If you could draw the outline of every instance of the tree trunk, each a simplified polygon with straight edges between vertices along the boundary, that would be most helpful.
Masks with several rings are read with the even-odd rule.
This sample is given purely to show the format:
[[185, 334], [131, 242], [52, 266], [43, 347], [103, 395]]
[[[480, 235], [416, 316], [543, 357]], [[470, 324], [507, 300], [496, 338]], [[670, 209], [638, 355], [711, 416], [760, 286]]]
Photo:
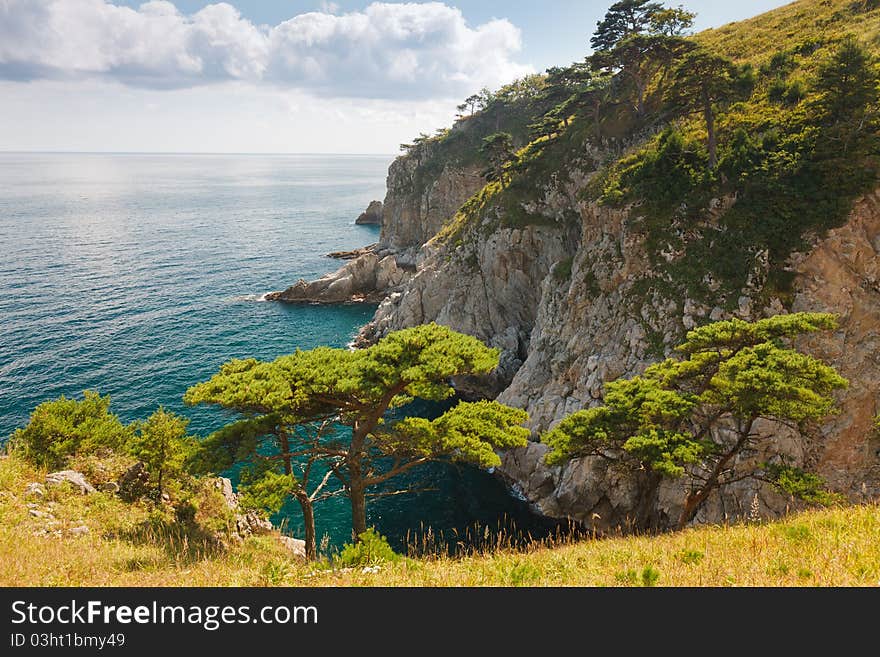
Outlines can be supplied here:
[[735, 445], [717, 462], [710, 475], [700, 489], [687, 495], [678, 523], [677, 529], [681, 530], [692, 520], [699, 508], [706, 500], [714, 490], [719, 489], [723, 486], [720, 479], [728, 463], [741, 452], [751, 439], [752, 429], [758, 417], [754, 416], [745, 421], [740, 421], [737, 432], [739, 436]]
[[634, 522], [634, 530], [638, 532], [641, 531], [649, 531], [654, 528], [651, 518], [654, 504], [661, 481], [661, 477], [655, 472], [651, 471], [647, 476], [647, 480], [644, 492], [637, 507]]
[[710, 170], [714, 170], [717, 165], [717, 138], [715, 130], [715, 119], [711, 101], [708, 97], [708, 94], [704, 93], [704, 115], [706, 123], [708, 136], [708, 144], [709, 166]]
[[355, 486], [353, 481], [349, 491], [352, 514], [352, 536], [353, 540], [358, 541], [361, 534], [367, 530], [366, 519], [366, 503], [365, 490], [362, 485]]
[[314, 508], [313, 503], [306, 494], [296, 495], [303, 514], [305, 534], [305, 547], [306, 557], [308, 561], [314, 561], [317, 557], [317, 551]]
[[699, 507], [702, 503], [708, 497], [709, 491], [702, 489], [694, 493], [689, 493], [685, 499], [685, 503], [678, 521], [677, 526], [677, 530], [683, 530], [694, 517]]
[[158, 498], [161, 503], [163, 493], [163, 471], [160, 466], [158, 473]]

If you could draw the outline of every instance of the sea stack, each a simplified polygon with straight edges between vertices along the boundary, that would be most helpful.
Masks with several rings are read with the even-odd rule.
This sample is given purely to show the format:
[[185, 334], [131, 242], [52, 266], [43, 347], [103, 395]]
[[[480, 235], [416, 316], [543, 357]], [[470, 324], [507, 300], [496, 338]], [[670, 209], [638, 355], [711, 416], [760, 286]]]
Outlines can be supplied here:
[[358, 225], [381, 225], [383, 213], [383, 202], [376, 200], [370, 202], [366, 210], [357, 218], [355, 223]]

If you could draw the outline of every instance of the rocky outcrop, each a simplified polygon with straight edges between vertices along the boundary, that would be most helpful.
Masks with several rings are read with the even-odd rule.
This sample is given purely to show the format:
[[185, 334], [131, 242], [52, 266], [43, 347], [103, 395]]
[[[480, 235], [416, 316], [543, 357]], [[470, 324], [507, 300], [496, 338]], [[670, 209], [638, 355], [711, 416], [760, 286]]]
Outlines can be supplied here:
[[[687, 298], [658, 285], [642, 235], [633, 229], [639, 210], [602, 207], [588, 200], [593, 165], [609, 158], [585, 145], [584, 162], [568, 163], [552, 173], [530, 201], [521, 201], [512, 214], [509, 202], [463, 217], [460, 206], [484, 185], [476, 168], [442, 160], [431, 142], [396, 160], [390, 168], [379, 244], [355, 256], [338, 271], [310, 283], [303, 281], [269, 299], [324, 303], [367, 301], [379, 304], [373, 321], [363, 328], [356, 342], [366, 346], [393, 330], [434, 321], [475, 336], [501, 350], [501, 365], [490, 380], [455, 381], [464, 396], [488, 396], [529, 411], [535, 438], [571, 412], [600, 403], [605, 383], [636, 374], [668, 353], [686, 331], [703, 322], [737, 317], [752, 320], [786, 311], [829, 311], [841, 316], [840, 331], [807, 339], [803, 346], [835, 366], [852, 384], [840, 397], [841, 412], [820, 427], [805, 433], [767, 423], [760, 430], [780, 445], [791, 464], [815, 469], [838, 491], [857, 501], [880, 497], [880, 444], [873, 437], [872, 422], [877, 410], [875, 383], [880, 378], [880, 196], [872, 193], [856, 203], [848, 222], [814, 243], [808, 253], [793, 256], [789, 267], [796, 274], [793, 295], [785, 300], [767, 297], [762, 287], [767, 265], [766, 253], [756, 253], [753, 277], [732, 303]], [[547, 448], [536, 442], [503, 455], [498, 474], [545, 516], [575, 519], [599, 531], [627, 524], [642, 499], [639, 477], [594, 459], [578, 459], [563, 467], [548, 468], [542, 460]], [[794, 504], [767, 486], [746, 479], [708, 500], [695, 522], [715, 522], [747, 516], [776, 516]], [[680, 482], [664, 482], [649, 514], [660, 525], [677, 516], [683, 495]], [[732, 197], [713, 200], [707, 222], [719, 219], [736, 200]], [[438, 233], [453, 221], [457, 229]]]
[[[573, 262], [571, 280], [561, 284], [549, 277], [543, 281], [541, 302], [526, 361], [499, 400], [529, 410], [534, 430], [545, 430], [570, 412], [599, 403], [603, 385], [618, 377], [635, 375], [656, 359], [701, 317], [716, 320], [737, 316], [749, 320], [784, 312], [781, 300], [771, 299], [762, 305], [745, 291], [735, 310], [729, 312], [688, 299], [672, 300], [635, 290], [648, 262], [638, 238], [627, 231], [628, 214], [587, 205], [582, 210], [584, 231], [581, 251]], [[857, 501], [880, 496], [880, 461], [871, 426], [878, 407], [875, 385], [880, 375], [880, 197], [874, 193], [857, 202], [847, 224], [816, 243], [810, 254], [795, 256], [790, 267], [797, 273], [791, 311], [836, 312], [841, 318], [840, 331], [804, 339], [803, 348], [833, 364], [852, 383], [840, 399], [842, 411], [812, 433], [801, 434], [785, 426], [764, 424], [761, 434], [772, 437], [793, 464], [817, 470], [834, 489]], [[504, 454], [500, 472], [540, 511], [548, 516], [574, 518], [601, 530], [625, 523], [639, 501], [638, 489], [632, 477], [609, 468], [597, 459], [579, 459], [561, 468], [548, 468], [542, 461], [547, 447], [533, 442], [527, 448]], [[697, 522], [712, 522], [754, 514], [769, 516], [780, 514], [793, 503], [765, 485], [746, 480], [713, 497], [697, 518]], [[655, 512], [663, 519], [677, 516], [683, 491], [675, 482], [664, 483]]]
[[[235, 514], [235, 526], [232, 532], [232, 539], [241, 540], [253, 534], [263, 534], [273, 531], [272, 523], [255, 511], [245, 511], [240, 508], [238, 495], [233, 490], [231, 480], [225, 477], [218, 477], [213, 480], [212, 485], [222, 496], [228, 508]], [[221, 538], [226, 538], [224, 534]]]
[[292, 303], [336, 304], [341, 303], [379, 303], [402, 288], [410, 279], [421, 256], [420, 247], [438, 232], [443, 225], [484, 183], [476, 166], [456, 166], [448, 162], [440, 163], [435, 146], [427, 144], [396, 160], [390, 165], [384, 204], [374, 200], [361, 217], [381, 215], [382, 230], [379, 243], [362, 249], [327, 254], [331, 257], [349, 261], [341, 268], [314, 281], [300, 280], [286, 290], [266, 294], [264, 300]]
[[[230, 479], [225, 477], [216, 477], [211, 483], [214, 489], [221, 494], [228, 508], [234, 514], [234, 525], [229, 532], [220, 532], [213, 539], [222, 545], [229, 537], [234, 541], [240, 541], [252, 535], [262, 535], [271, 533], [275, 529], [271, 522], [256, 511], [250, 510], [246, 511], [241, 508], [239, 502], [239, 496], [235, 493]], [[282, 534], [276, 537], [279, 541], [289, 552], [291, 557], [302, 560], [306, 560], [305, 541], [287, 536]]]
[[390, 166], [387, 181], [387, 192], [384, 205], [380, 243], [397, 250], [418, 249], [437, 234], [446, 222], [459, 210], [463, 203], [483, 187], [485, 183], [476, 165], [462, 166], [443, 160], [443, 155], [437, 152], [438, 146], [427, 144], [404, 157], [396, 159]]
[[336, 304], [341, 303], [377, 303], [383, 299], [408, 278], [409, 274], [398, 262], [393, 253], [386, 249], [375, 248], [349, 261], [340, 269], [310, 283], [301, 279], [285, 291], [269, 293], [264, 297], [268, 301], [278, 301], [292, 303]]
[[365, 247], [344, 251], [333, 252], [326, 254], [326, 257], [341, 260], [353, 260], [374, 252], [377, 248], [379, 244], [373, 244]]
[[[669, 297], [643, 283], [653, 275], [641, 236], [629, 228], [635, 218], [628, 210], [611, 210], [580, 199], [590, 176], [574, 172], [548, 188], [542, 202], [526, 209], [535, 219], [532, 225], [511, 229], [498, 222], [469, 226], [457, 240], [431, 241], [420, 250], [416, 275], [381, 303], [372, 323], [363, 329], [360, 339], [366, 344], [392, 330], [435, 320], [502, 348], [502, 365], [493, 381], [459, 385], [467, 395], [496, 395], [502, 402], [527, 409], [536, 435], [573, 411], [600, 403], [604, 384], [619, 377], [635, 375], [664, 355], [697, 322], [738, 317], [752, 320], [786, 311], [780, 299], [764, 299], [760, 286], [761, 254], [757, 254], [754, 286], [744, 290], [731, 311], [693, 299]], [[797, 273], [792, 311], [830, 311], [842, 316], [838, 333], [811, 337], [803, 346], [831, 363], [853, 383], [841, 397], [842, 412], [811, 434], [767, 423], [762, 428], [794, 465], [816, 469], [836, 489], [856, 501], [880, 496], [880, 461], [870, 425], [877, 410], [875, 382], [880, 379], [880, 238], [880, 202], [875, 194], [858, 201], [848, 223], [816, 243], [809, 254], [794, 257], [790, 267]], [[537, 442], [504, 455], [498, 474], [545, 516], [576, 519], [600, 531], [623, 525], [634, 516], [641, 498], [639, 479], [595, 459], [578, 459], [563, 467], [548, 468], [543, 462], [546, 447]], [[767, 485], [745, 480], [708, 500], [695, 522], [714, 522], [751, 515], [776, 516], [794, 504]], [[659, 525], [677, 516], [684, 491], [678, 482], [662, 485], [652, 514]], [[732, 199], [719, 199], [712, 205], [717, 216], [726, 211]], [[575, 228], [561, 218], [574, 212], [579, 219]]]
[[370, 203], [365, 211], [359, 215], [355, 222], [358, 225], [382, 225], [383, 209], [383, 202], [375, 200]]
[[74, 490], [83, 495], [94, 493], [96, 490], [86, 479], [82, 473], [72, 470], [64, 470], [62, 471], [54, 472], [47, 475], [45, 481], [47, 487], [69, 484]]

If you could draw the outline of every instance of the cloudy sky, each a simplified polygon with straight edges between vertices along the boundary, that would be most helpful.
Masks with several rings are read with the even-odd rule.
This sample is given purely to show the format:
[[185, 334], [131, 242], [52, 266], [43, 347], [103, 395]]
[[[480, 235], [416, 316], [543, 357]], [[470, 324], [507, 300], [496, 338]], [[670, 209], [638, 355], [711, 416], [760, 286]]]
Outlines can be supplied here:
[[[346, 0], [233, 0], [225, 4], [199, 0], [0, 0], [0, 151], [65, 151], [299, 153], [394, 153], [401, 141], [450, 123], [456, 102], [484, 86], [494, 88], [519, 76], [580, 59], [587, 53], [588, 37], [612, 0], [454, 0], [420, 3], [386, 3]], [[783, 0], [740, 0], [736, 3], [694, 0], [684, 4], [699, 14], [698, 28], [718, 26], [787, 3]]]

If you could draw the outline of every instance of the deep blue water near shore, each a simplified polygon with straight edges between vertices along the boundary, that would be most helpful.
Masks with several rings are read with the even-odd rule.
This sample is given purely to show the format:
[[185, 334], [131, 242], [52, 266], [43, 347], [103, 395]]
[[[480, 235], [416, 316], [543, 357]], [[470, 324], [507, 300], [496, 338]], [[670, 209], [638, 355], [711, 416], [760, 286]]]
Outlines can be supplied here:
[[[215, 409], [185, 407], [180, 398], [189, 386], [210, 376], [222, 362], [234, 357], [272, 358], [294, 350], [318, 345], [345, 346], [373, 313], [373, 306], [288, 306], [256, 301], [263, 293], [332, 271], [339, 263], [323, 256], [328, 252], [358, 247], [376, 241], [376, 228], [355, 226], [353, 220], [372, 198], [382, 198], [389, 157], [355, 156], [0, 154], [0, 438], [8, 436], [40, 401], [93, 389], [112, 396], [112, 409], [126, 421], [147, 417], [159, 403], [190, 418], [192, 431], [204, 436], [229, 418]], [[504, 516], [536, 535], [548, 529], [487, 474], [472, 469], [433, 465], [407, 475], [417, 487], [436, 490], [418, 495], [385, 498], [372, 503], [370, 520], [399, 547], [407, 534], [427, 525], [450, 536], [476, 523], [493, 524]], [[318, 535], [327, 534], [334, 546], [349, 538], [349, 513], [345, 499], [335, 499], [318, 508]], [[292, 534], [302, 533], [295, 508], [287, 520]]]

